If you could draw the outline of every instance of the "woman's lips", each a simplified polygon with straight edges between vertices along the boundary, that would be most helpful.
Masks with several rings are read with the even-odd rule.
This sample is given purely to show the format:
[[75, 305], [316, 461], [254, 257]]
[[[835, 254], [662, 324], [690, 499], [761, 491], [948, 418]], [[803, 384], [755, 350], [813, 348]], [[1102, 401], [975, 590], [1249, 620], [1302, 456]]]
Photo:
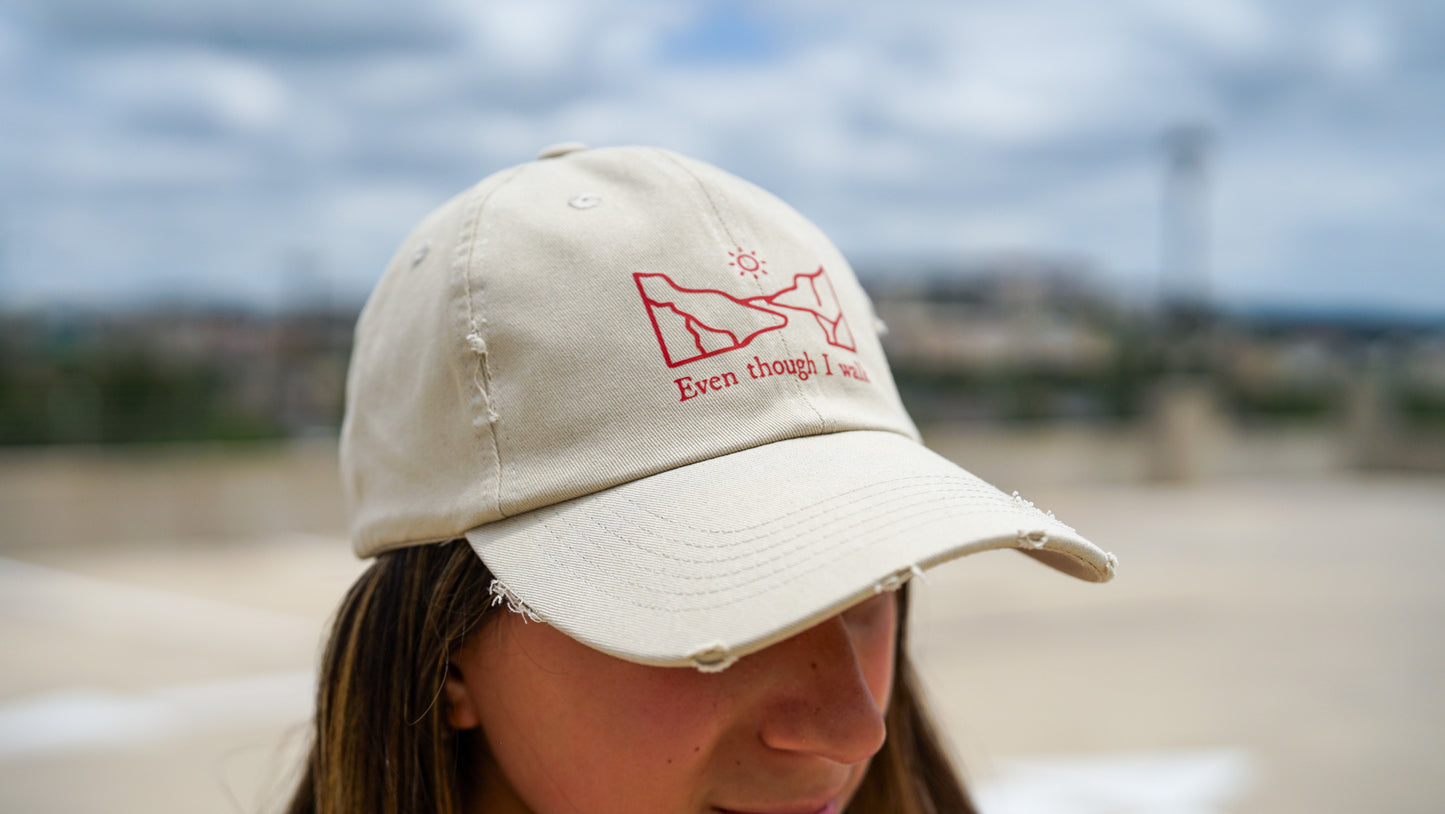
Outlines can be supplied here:
[[836, 801], [831, 800], [817, 808], [813, 808], [810, 803], [802, 807], [795, 806], [789, 807], [770, 807], [759, 809], [739, 809], [717, 808], [716, 810], [722, 814], [839, 814]]

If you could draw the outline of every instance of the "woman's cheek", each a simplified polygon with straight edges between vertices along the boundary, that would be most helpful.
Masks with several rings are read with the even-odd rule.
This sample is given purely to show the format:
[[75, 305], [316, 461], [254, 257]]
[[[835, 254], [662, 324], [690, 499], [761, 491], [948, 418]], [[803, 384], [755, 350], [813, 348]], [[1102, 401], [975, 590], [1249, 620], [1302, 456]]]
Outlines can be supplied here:
[[513, 631], [512, 646], [494, 649], [483, 695], [492, 701], [484, 713], [484, 727], [496, 761], [520, 797], [538, 814], [612, 812], [675, 814], [699, 808], [709, 786], [710, 762], [728, 718], [720, 683], [690, 668], [659, 668], [633, 664], [597, 653], [540, 624]]
[[586, 705], [580, 728], [593, 744], [604, 745], [612, 760], [604, 763], [610, 777], [652, 783], [702, 768], [728, 722], [729, 708], [709, 677], [693, 669], [648, 667], [614, 660], [610, 671], [576, 687], [578, 703]]

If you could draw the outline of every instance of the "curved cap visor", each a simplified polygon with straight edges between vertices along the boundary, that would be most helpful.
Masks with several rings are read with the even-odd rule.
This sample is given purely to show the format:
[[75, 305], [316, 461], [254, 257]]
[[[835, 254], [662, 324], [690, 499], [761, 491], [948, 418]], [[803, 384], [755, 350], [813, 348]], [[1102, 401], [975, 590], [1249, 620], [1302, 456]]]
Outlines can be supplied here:
[[575, 639], [611, 655], [643, 664], [721, 669], [741, 657], [801, 631], [882, 590], [895, 588], [919, 570], [973, 552], [1013, 547], [1078, 578], [1102, 583], [1113, 576], [1114, 558], [1027, 501], [1006, 494], [908, 438], [891, 432], [855, 431], [789, 439], [694, 463], [472, 529], [466, 536], [511, 599]]

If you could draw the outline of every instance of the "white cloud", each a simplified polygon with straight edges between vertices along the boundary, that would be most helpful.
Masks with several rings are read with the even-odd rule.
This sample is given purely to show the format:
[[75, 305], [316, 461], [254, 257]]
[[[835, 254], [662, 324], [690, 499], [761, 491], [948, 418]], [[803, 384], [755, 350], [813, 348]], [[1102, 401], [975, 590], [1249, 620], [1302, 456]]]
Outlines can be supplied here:
[[590, 20], [584, 18], [575, 4], [551, 0], [498, 0], [474, 5], [470, 21], [480, 54], [490, 63], [505, 67], [508, 72], [525, 76], [557, 76], [585, 55], [583, 42]]
[[104, 103], [123, 116], [185, 120], [223, 130], [262, 130], [276, 123], [285, 112], [289, 101], [284, 85], [275, 73], [258, 62], [215, 51], [188, 47], [177, 49], [149, 49], [94, 57], [83, 61], [80, 78], [81, 92], [94, 103]]
[[1375, 11], [1361, 7], [1349, 7], [1335, 10], [1327, 16], [1320, 28], [1319, 39], [1326, 64], [1348, 79], [1375, 76], [1384, 70], [1391, 56], [1392, 47], [1385, 23]]
[[[1214, 263], [1223, 295], [1235, 301], [1263, 298], [1278, 300], [1337, 300], [1339, 304], [1386, 304], [1392, 299], [1414, 310], [1422, 306], [1445, 307], [1445, 292], [1438, 287], [1414, 291], [1409, 299], [1399, 297], [1420, 259], [1418, 252], [1434, 252], [1437, 267], [1445, 239], [1420, 240], [1432, 232], [1445, 236], [1445, 218], [1428, 214], [1441, 211], [1432, 199], [1445, 172], [1445, 158], [1421, 165], [1412, 157], [1361, 156], [1340, 143], [1308, 146], [1278, 145], [1276, 149], [1239, 157], [1221, 170], [1216, 198], [1218, 249]], [[1418, 236], [1419, 244], [1378, 237], [1369, 249], [1367, 266], [1355, 258], [1335, 256], [1320, 246], [1321, 237], [1346, 238], [1352, 234], [1362, 237], [1370, 233]]]
[[[656, 143], [709, 159], [784, 195], [858, 253], [932, 255], [1026, 247], [1085, 254], [1123, 280], [1148, 276], [1156, 265], [1162, 129], [1186, 119], [1209, 123], [1217, 134], [1213, 266], [1224, 290], [1266, 292], [1259, 279], [1293, 280], [1315, 261], [1304, 249], [1326, 228], [1365, 247], [1419, 225], [1445, 180], [1445, 163], [1434, 156], [1445, 122], [1434, 100], [1445, 81], [1445, 61], [1421, 59], [1445, 24], [1425, 25], [1399, 0], [1366, 6], [1275, 2], [1142, 0], [1090, 5], [1051, 0], [846, 5], [805, 0], [744, 6], [581, 0], [392, 3], [280, 0], [195, 4], [158, 0], [32, 0], [0, 15], [0, 118], [0, 207], [27, 212], [3, 285], [7, 291], [154, 290], [155, 280], [182, 277], [219, 296], [257, 296], [286, 254], [308, 247], [337, 265], [339, 285], [367, 286], [428, 199], [434, 205], [491, 170], [527, 159], [549, 142]], [[1361, 249], [1338, 252], [1339, 297], [1358, 285]], [[61, 290], [35, 257], [62, 257], [74, 285]], [[104, 240], [58, 246], [77, 221]], [[1402, 270], [1398, 300], [1419, 300]]]
[[1240, 56], [1257, 54], [1270, 47], [1274, 39], [1274, 24], [1260, 3], [1247, 0], [1213, 0], [1201, 3], [1190, 0], [1140, 0], [1134, 5], [1156, 21], [1217, 52], [1229, 55]]

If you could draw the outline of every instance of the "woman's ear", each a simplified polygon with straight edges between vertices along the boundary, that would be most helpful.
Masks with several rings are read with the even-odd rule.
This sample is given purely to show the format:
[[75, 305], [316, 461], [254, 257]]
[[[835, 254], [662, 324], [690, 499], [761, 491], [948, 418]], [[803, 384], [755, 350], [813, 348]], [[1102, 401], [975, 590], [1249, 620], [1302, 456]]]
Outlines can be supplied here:
[[454, 730], [468, 730], [480, 726], [479, 715], [466, 682], [465, 676], [455, 662], [448, 664], [447, 674], [443, 688], [446, 698], [446, 721]]

